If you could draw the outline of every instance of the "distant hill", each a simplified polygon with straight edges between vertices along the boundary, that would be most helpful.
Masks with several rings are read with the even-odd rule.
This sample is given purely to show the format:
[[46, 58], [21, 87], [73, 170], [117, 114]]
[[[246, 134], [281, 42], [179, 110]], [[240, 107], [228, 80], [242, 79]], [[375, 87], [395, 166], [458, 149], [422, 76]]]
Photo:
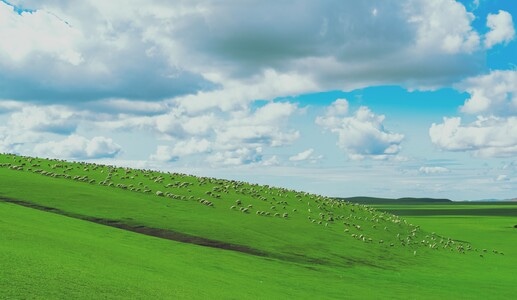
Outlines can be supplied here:
[[417, 198], [407, 197], [395, 199], [391, 198], [379, 198], [371, 197], [357, 196], [359, 197], [337, 198], [335, 199], [341, 200], [358, 203], [365, 204], [408, 204], [431, 203], [448, 203], [453, 201], [449, 199], [423, 198]]

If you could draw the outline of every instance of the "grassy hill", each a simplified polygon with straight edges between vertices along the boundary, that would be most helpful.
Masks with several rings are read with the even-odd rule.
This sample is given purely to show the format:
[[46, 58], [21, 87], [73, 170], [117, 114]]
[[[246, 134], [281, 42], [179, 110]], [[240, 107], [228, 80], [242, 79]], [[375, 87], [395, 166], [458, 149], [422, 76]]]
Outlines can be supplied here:
[[7, 291], [4, 298], [25, 298], [31, 295], [46, 298], [87, 298], [96, 297], [121, 298], [315, 298], [319, 299], [398, 297], [412, 292], [420, 298], [459, 297], [481, 298], [494, 295], [483, 288], [496, 284], [501, 295], [512, 295], [515, 291], [508, 264], [516, 261], [511, 248], [491, 240], [501, 248], [495, 252], [482, 250], [491, 246], [478, 239], [473, 242], [463, 238], [462, 234], [451, 236], [428, 225], [421, 227], [415, 222], [364, 205], [291, 190], [239, 182], [144, 170], [16, 156], [5, 154], [0, 156], [0, 262], [0, 290]]

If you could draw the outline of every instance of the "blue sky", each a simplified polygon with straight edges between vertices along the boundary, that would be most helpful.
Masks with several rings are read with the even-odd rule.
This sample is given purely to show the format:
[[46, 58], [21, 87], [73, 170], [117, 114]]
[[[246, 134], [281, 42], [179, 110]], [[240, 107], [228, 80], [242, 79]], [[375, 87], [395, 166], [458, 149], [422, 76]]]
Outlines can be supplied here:
[[515, 1], [493, 0], [310, 1], [306, 0], [274, 2], [254, 1], [152, 1], [136, 0], [131, 2], [92, 0], [78, 2], [60, 1], [11, 0], [0, 3], [0, 152], [96, 162], [242, 180], [287, 187], [331, 196], [430, 197], [464, 200], [517, 198], [517, 46], [514, 21], [517, 11]]

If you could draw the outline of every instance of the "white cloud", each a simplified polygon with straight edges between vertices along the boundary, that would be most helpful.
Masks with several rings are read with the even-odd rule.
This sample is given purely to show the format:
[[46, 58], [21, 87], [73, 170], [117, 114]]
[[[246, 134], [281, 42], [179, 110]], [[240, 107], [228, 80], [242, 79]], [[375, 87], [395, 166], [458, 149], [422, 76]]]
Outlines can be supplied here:
[[498, 181], [508, 181], [511, 179], [506, 175], [498, 175], [495, 180]]
[[290, 72], [281, 73], [272, 69], [267, 69], [260, 72], [247, 80], [241, 80], [229, 78], [223, 74], [205, 74], [206, 77], [219, 84], [222, 88], [212, 91], [202, 91], [194, 95], [188, 95], [175, 99], [183, 109], [190, 113], [198, 113], [201, 111], [217, 108], [224, 112], [242, 109], [247, 107], [249, 103], [259, 99], [268, 100], [272, 100], [277, 97], [285, 96], [289, 96], [319, 89], [319, 86], [307, 75]]
[[147, 27], [162, 26], [153, 23], [153, 19], [138, 15], [138, 4], [146, 8], [145, 2], [120, 5], [112, 1], [116, 8], [129, 8], [121, 14], [112, 8], [104, 10], [108, 5], [104, 5], [99, 1], [83, 1], [73, 6], [61, 1], [30, 1], [22, 4], [36, 9], [32, 12], [25, 12], [18, 14], [10, 5], [0, 2], [0, 39], [7, 42], [0, 44], [0, 66], [4, 72], [0, 76], [2, 87], [0, 91], [0, 99], [5, 98], [56, 103], [74, 103], [82, 101], [112, 98], [123, 98], [141, 100], [155, 100], [209, 89], [214, 87], [199, 74], [192, 73], [183, 68], [169, 63], [165, 54], [159, 49], [152, 55], [148, 54], [154, 43], [148, 43], [142, 36]]
[[457, 89], [465, 91], [470, 94], [470, 98], [466, 100], [465, 104], [460, 108], [463, 113], [474, 114], [486, 113], [500, 115], [517, 114], [517, 71], [511, 70], [495, 70], [487, 74], [469, 78], [457, 85]]
[[0, 100], [0, 114], [7, 113], [14, 111], [17, 111], [22, 109], [24, 105], [24, 103], [22, 102], [6, 100], [2, 100], [1, 102]]
[[75, 131], [82, 117], [80, 113], [63, 106], [52, 105], [54, 106], [24, 106], [20, 111], [14, 112], [10, 115], [9, 124], [12, 130], [19, 131], [50, 132], [60, 134], [68, 134]]
[[177, 142], [172, 146], [158, 146], [155, 154], [151, 155], [150, 159], [160, 161], [175, 161], [179, 159], [184, 156], [193, 155], [191, 154], [207, 153], [211, 152], [212, 145], [208, 140], [204, 139], [191, 138], [188, 140], [181, 140]]
[[262, 165], [265, 166], [276, 166], [280, 165], [280, 161], [276, 155], [274, 155], [269, 158], [265, 160], [262, 161]]
[[513, 40], [515, 36], [515, 31], [511, 13], [502, 10], [498, 10], [500, 11], [496, 14], [488, 14], [486, 26], [490, 28], [490, 32], [486, 33], [484, 42], [486, 48], [492, 48], [494, 45], [502, 43], [507, 43]]
[[88, 103], [88, 107], [94, 110], [99, 111], [116, 114], [126, 114], [149, 115], [153, 115], [166, 113], [169, 109], [168, 105], [164, 102], [153, 102], [122, 99], [105, 99], [105, 100]]
[[235, 165], [240, 162], [245, 163], [255, 163], [263, 158], [256, 149], [262, 149], [270, 147], [279, 147], [291, 144], [300, 137], [300, 132], [289, 127], [289, 118], [299, 111], [297, 104], [270, 102], [257, 108], [252, 108], [251, 104], [239, 109], [228, 111], [222, 111], [214, 107], [207, 110], [192, 112], [183, 109], [181, 104], [170, 103], [169, 113], [153, 116], [142, 116], [120, 115], [113, 119], [97, 122], [96, 126], [100, 128], [121, 131], [143, 131], [156, 133], [158, 139], [167, 142], [157, 148], [151, 159], [165, 161], [173, 161], [193, 154], [212, 153], [208, 161], [218, 165]]
[[431, 141], [441, 149], [449, 151], [472, 151], [475, 156], [486, 157], [509, 157], [517, 155], [517, 117], [502, 118], [494, 117], [483, 117], [479, 116], [476, 121], [470, 124], [462, 125], [460, 117], [450, 118], [444, 118], [443, 123], [439, 124], [433, 123], [429, 130]]
[[17, 152], [13, 150], [13, 144], [9, 141], [10, 135], [9, 137], [8, 131], [6, 127], [0, 127], [0, 153], [12, 153]]
[[384, 159], [395, 158], [401, 149], [400, 145], [404, 138], [404, 135], [387, 131], [382, 124], [384, 120], [384, 115], [376, 115], [368, 108], [363, 106], [358, 109], [353, 116], [345, 117], [332, 115], [333, 109], [329, 110], [326, 115], [320, 116], [316, 119], [316, 123], [326, 129], [338, 135], [338, 146], [344, 150], [351, 159], [361, 159], [365, 158], [380, 159]]
[[262, 161], [262, 147], [251, 148], [253, 147], [242, 147], [238, 148], [224, 151], [221, 151], [209, 156], [206, 160], [214, 166], [237, 166], [258, 163]]
[[330, 116], [344, 116], [344, 115], [348, 114], [349, 105], [347, 100], [345, 99], [336, 99], [327, 109], [327, 115]]
[[310, 158], [314, 151], [315, 150], [311, 148], [297, 154], [290, 157], [289, 158], [290, 161], [302, 161], [306, 160]]
[[81, 32], [64, 22], [53, 14], [47, 11], [41, 10], [30, 13], [26, 12], [19, 14], [15, 13], [12, 6], [0, 1], [0, 40], [4, 41], [0, 47], [0, 57], [4, 56], [16, 63], [24, 62], [30, 56], [47, 55], [58, 60], [75, 66], [81, 64], [84, 60], [79, 49], [79, 43], [82, 38]]
[[205, 114], [193, 115], [188, 115], [183, 109], [173, 108], [167, 114], [159, 115], [150, 119], [149, 118], [145, 119], [147, 123], [159, 132], [177, 138], [184, 138], [188, 136], [200, 136], [205, 135], [211, 132], [216, 124], [220, 120], [211, 112], [205, 112]]
[[471, 6], [472, 9], [475, 10], [478, 8], [480, 4], [480, 0], [473, 0]]
[[425, 174], [432, 174], [447, 173], [451, 171], [448, 168], [436, 166], [423, 166], [419, 168], [419, 172]]
[[290, 144], [299, 137], [300, 133], [295, 130], [288, 130], [282, 131], [277, 129], [284, 127], [289, 117], [297, 110], [297, 105], [290, 103], [275, 103], [273, 102], [261, 107], [254, 112], [242, 111], [235, 112], [227, 122], [222, 126], [218, 126], [215, 131], [216, 135], [216, 143], [222, 148], [234, 148], [244, 144], [254, 147], [270, 146], [275, 147]]
[[460, 108], [461, 112], [478, 116], [474, 122], [463, 125], [461, 117], [444, 118], [443, 123], [437, 124], [433, 123], [429, 130], [431, 141], [442, 150], [451, 151], [468, 151], [479, 157], [507, 157], [517, 155], [517, 149], [517, 110], [517, 71], [509, 70], [495, 70], [487, 74], [468, 78], [456, 85], [456, 89], [467, 92], [471, 95]]
[[110, 138], [99, 136], [88, 139], [82, 136], [76, 135], [69, 135], [66, 139], [59, 141], [51, 141], [35, 145], [34, 151], [36, 154], [45, 157], [77, 159], [93, 159], [109, 157], [114, 157], [121, 151], [121, 147]]
[[158, 145], [156, 152], [150, 156], [150, 159], [154, 161], [165, 161], [163, 162], [177, 160], [177, 158], [170, 154], [171, 150], [169, 146], [165, 146], [161, 145], [159, 147]]
[[471, 27], [471, 23], [475, 18], [473, 14], [466, 11], [465, 7], [460, 3], [453, 0], [437, 0], [433, 1], [425, 1], [423, 2], [413, 1], [412, 5], [408, 5], [409, 22], [418, 25], [417, 29], [416, 46], [422, 51], [433, 49], [447, 53], [453, 54], [460, 53], [473, 53], [479, 46], [479, 34]]
[[379, 84], [399, 84], [413, 88], [437, 87], [456, 81], [458, 77], [478, 71], [483, 54], [479, 48], [479, 34], [470, 26], [474, 17], [462, 4], [452, 0], [403, 0], [390, 3], [383, 1], [327, 1], [267, 2], [255, 0], [243, 2], [229, 0], [218, 4], [207, 0], [169, 2], [136, 0], [122, 4], [117, 1], [88, 0], [72, 5], [64, 1], [29, 1], [11, 1], [36, 10], [32, 13], [15, 13], [10, 5], [2, 3], [0, 35], [13, 42], [0, 44], [0, 65], [9, 70], [9, 76], [0, 74], [0, 82], [4, 81], [7, 88], [0, 89], [0, 98], [54, 102], [71, 102], [106, 99], [152, 100], [177, 98], [188, 112], [217, 107], [224, 111], [237, 109], [256, 99], [267, 99], [307, 92], [334, 89], [350, 89]]

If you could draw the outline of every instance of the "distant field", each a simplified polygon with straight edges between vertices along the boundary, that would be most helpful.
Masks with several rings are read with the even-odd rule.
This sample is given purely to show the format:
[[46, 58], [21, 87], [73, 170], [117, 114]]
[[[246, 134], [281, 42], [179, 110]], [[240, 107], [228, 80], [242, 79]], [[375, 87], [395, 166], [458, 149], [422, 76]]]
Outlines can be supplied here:
[[471, 202], [453, 202], [446, 204], [429, 204], [425, 203], [416, 205], [414, 204], [372, 204], [371, 206], [383, 211], [385, 211], [402, 216], [434, 216], [441, 215], [464, 216], [517, 216], [517, 203], [511, 202], [485, 203]]
[[[458, 299], [512, 298], [516, 291], [513, 266], [517, 265], [516, 217], [514, 204], [477, 204], [431, 203], [375, 204], [371, 207], [301, 192], [246, 183], [143, 170], [137, 170], [6, 155], [0, 155], [0, 288], [2, 299], [33, 298], [138, 298], [311, 299], [378, 298]], [[382, 211], [401, 211], [402, 218]]]

